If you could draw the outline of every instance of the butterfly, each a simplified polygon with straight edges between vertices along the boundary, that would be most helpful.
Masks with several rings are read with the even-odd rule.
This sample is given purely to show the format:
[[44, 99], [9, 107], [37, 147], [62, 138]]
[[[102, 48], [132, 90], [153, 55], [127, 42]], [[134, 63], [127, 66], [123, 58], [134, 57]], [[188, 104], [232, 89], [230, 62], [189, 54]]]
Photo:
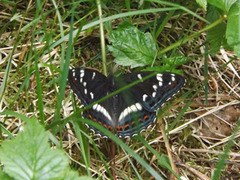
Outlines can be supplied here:
[[[147, 71], [128, 73], [116, 77], [111, 74], [106, 77], [106, 76], [96, 70], [85, 68], [75, 68], [69, 70], [68, 81], [72, 90], [78, 97], [84, 107], [85, 107], [108, 95], [115, 91], [120, 90], [118, 93], [100, 102], [93, 105], [93, 106], [82, 113], [83, 118], [91, 119], [117, 135], [119, 138], [131, 137], [138, 134], [152, 125], [156, 118], [157, 110], [170, 98], [175, 94], [184, 86], [185, 82], [184, 78], [180, 75], [169, 72], [158, 73], [153, 71]], [[101, 136], [106, 137], [104, 133], [97, 129], [86, 124], [92, 131]], [[121, 91], [122, 88], [138, 80], [139, 82], [128, 88]]]

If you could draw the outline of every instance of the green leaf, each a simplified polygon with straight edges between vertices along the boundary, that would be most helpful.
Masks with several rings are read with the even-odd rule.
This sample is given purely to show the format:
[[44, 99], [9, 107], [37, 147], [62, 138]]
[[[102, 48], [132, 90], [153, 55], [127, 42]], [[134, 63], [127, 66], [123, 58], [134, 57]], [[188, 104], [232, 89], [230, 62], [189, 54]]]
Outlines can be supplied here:
[[[225, 38], [226, 26], [226, 24], [222, 22], [216, 26], [210, 29], [207, 33], [207, 40], [208, 40], [210, 44], [211, 54], [214, 55], [218, 52]], [[214, 22], [218, 19], [220, 18], [220, 14], [217, 9], [213, 6], [209, 6], [208, 10], [207, 19], [208, 21], [213, 23]]]
[[158, 162], [160, 166], [165, 168], [170, 169], [172, 168], [170, 162], [169, 157], [167, 155], [163, 154], [160, 156], [160, 159], [158, 159]]
[[163, 60], [162, 58], [161, 63], [162, 63], [167, 65], [168, 63], [172, 68], [170, 70], [175, 68], [176, 67], [177, 67], [189, 61], [190, 60], [186, 57], [182, 55], [176, 55], [172, 57], [169, 57], [163, 56]]
[[228, 16], [228, 21], [227, 25], [226, 36], [228, 44], [234, 47], [234, 51], [239, 58], [240, 56], [240, 34], [239, 21], [240, 7], [235, 3], [230, 10]]
[[207, 0], [209, 4], [213, 5], [213, 6], [217, 7], [222, 10], [226, 12], [226, 13], [230, 10], [231, 6], [238, 0]]
[[78, 173], [74, 171], [70, 171], [69, 173], [65, 175], [65, 177], [61, 180], [93, 180], [93, 178], [86, 176], [79, 177]]
[[0, 159], [4, 166], [4, 171], [9, 175], [15, 179], [23, 180], [40, 180], [59, 179], [63, 178], [69, 166], [67, 158], [62, 150], [51, 150], [48, 141], [48, 134], [44, 130], [42, 126], [38, 124], [36, 120], [32, 119], [32, 120], [28, 122], [25, 128], [24, 132], [20, 132], [17, 137], [13, 140], [7, 140], [2, 143], [2, 147], [0, 149]]
[[232, 7], [235, 2], [237, 2], [237, 0], [223, 0], [225, 7], [226, 11], [229, 12], [230, 8]]
[[196, 0], [197, 3], [203, 8], [205, 9], [203, 10], [207, 10], [207, 0]]
[[139, 30], [135, 27], [126, 23], [121, 24], [123, 25], [119, 25], [117, 29], [110, 32], [109, 37], [110, 42], [111, 41], [112, 45], [108, 47], [115, 57], [116, 57], [115, 62], [120, 65], [127, 66], [131, 66], [131, 68], [139, 67], [152, 64], [154, 60], [157, 51], [156, 48], [153, 38], [150, 33], [144, 33]]
[[0, 179], [3, 180], [15, 180], [11, 177], [7, 175], [9, 174], [3, 172], [1, 168], [0, 171]]

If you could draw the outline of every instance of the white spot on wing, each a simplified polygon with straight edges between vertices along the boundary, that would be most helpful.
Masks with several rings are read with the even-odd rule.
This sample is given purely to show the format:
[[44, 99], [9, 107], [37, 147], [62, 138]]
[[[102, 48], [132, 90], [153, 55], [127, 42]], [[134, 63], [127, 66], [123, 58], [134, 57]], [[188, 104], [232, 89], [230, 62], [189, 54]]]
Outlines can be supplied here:
[[138, 74], [137, 76], [142, 82], [142, 78], [141, 74]]
[[84, 77], [85, 72], [84, 71], [82, 68], [80, 71], [80, 76], [81, 78]]
[[123, 112], [123, 117], [126, 117], [128, 114], [128, 109], [126, 108]]
[[138, 110], [142, 110], [142, 105], [141, 107], [140, 103], [136, 103], [136, 104], [130, 106], [124, 109], [121, 113], [119, 117], [119, 121], [123, 120], [127, 115], [133, 112], [137, 112]]
[[85, 88], [87, 83], [85, 81], [84, 83], [83, 81], [83, 85]]
[[146, 94], [144, 94], [143, 97], [143, 101], [145, 102], [147, 97], [149, 96]]
[[[96, 109], [97, 109], [98, 104], [96, 104], [94, 105], [93, 106], [94, 111]], [[90, 94], [91, 94], [91, 93], [90, 92]]]
[[75, 71], [72, 71], [73, 75], [74, 78], [75, 76]]
[[87, 93], [87, 89], [85, 87], [84, 92], [86, 95]]
[[122, 112], [119, 117], [119, 119], [120, 121], [123, 117], [123, 112]]
[[136, 106], [134, 105], [133, 105], [130, 107], [133, 112], [136, 112], [137, 110]]
[[80, 78], [80, 83], [84, 82], [83, 81], [83, 78]]
[[129, 115], [132, 111], [130, 107], [128, 107], [128, 113]]
[[153, 88], [156, 92], [157, 90], [157, 85], [153, 85]]
[[156, 77], [158, 81], [163, 81], [162, 76], [162, 74], [157, 74]]
[[93, 72], [92, 79], [93, 80], [96, 74], [97, 73]]
[[101, 106], [99, 104], [96, 108], [96, 112], [97, 110], [99, 112], [101, 108]]
[[160, 80], [159, 85], [160, 87], [164, 85], [163, 84]]
[[156, 92], [153, 92], [152, 95], [153, 98], [156, 97]]
[[108, 120], [112, 120], [111, 116], [110, 115], [105, 108], [98, 104], [96, 104], [93, 106], [93, 110], [94, 108], [97, 112], [101, 112], [107, 119], [108, 117]]
[[142, 107], [140, 103], [136, 103], [135, 105], [140, 112], [142, 109]]
[[172, 81], [175, 81], [175, 77], [173, 75], [171, 78]]
[[91, 99], [94, 99], [94, 95], [91, 91], [90, 93]]

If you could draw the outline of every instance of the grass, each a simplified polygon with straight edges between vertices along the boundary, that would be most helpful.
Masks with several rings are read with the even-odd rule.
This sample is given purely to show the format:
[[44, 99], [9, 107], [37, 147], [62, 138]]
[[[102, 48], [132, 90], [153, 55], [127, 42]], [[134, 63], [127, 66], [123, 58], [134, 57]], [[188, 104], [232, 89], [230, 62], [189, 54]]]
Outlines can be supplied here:
[[[211, 49], [214, 45], [207, 33], [228, 20], [226, 16], [213, 20], [206, 19], [206, 12], [193, 1], [186, 3], [182, 1], [171, 3], [163, 1], [149, 1], [142, 5], [136, 2], [124, 1], [109, 1], [102, 3], [102, 7], [98, 7], [94, 1], [83, 1], [69, 2], [61, 1], [27, 2], [23, 1], [16, 3], [8, 1], [1, 1], [0, 6], [1, 10], [0, 53], [0, 101], [1, 141], [13, 138], [24, 128], [24, 117], [36, 117], [50, 134], [50, 141], [52, 148], [64, 149], [70, 160], [71, 168], [77, 170], [80, 175], [86, 175], [102, 179], [114, 179], [118, 176], [128, 179], [165, 179], [174, 178], [173, 174], [191, 179], [224, 179], [228, 178], [239, 179], [239, 119], [240, 115], [239, 60], [233, 47], [223, 43], [220, 50], [213, 54]], [[144, 32], [150, 32], [154, 39], [158, 50], [155, 62], [155, 67], [161, 65], [161, 59], [174, 59], [178, 57], [183, 57], [188, 60], [178, 66], [183, 72], [187, 82], [183, 90], [160, 110], [157, 122], [140, 136], [130, 139], [120, 139], [110, 134], [110, 139], [106, 140], [93, 135], [88, 131], [82, 122], [86, 122], [101, 129], [102, 127], [86, 120], [81, 119], [80, 101], [74, 97], [67, 83], [68, 68], [82, 66], [92, 67], [104, 73], [114, 65], [112, 54], [104, 48], [104, 43], [109, 44], [108, 33], [124, 21], [129, 22]], [[116, 68], [126, 71], [131, 71], [130, 67], [121, 67]], [[106, 58], [106, 62], [101, 61], [101, 55]], [[169, 162], [171, 155], [173, 160]]]

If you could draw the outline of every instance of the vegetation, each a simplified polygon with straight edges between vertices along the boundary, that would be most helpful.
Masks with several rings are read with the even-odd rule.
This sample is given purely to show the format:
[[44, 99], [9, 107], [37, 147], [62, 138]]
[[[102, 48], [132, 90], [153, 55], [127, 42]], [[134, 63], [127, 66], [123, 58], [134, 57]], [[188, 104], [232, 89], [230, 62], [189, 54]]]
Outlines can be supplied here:
[[[151, 179], [240, 179], [239, 153], [240, 97], [239, 75], [240, 67], [240, 27], [239, 23], [240, 5], [240, 0], [227, 0], [165, 1], [156, 0], [138, 1], [85, 0], [73, 1], [17, 1], [0, 0], [0, 21], [2, 25], [0, 29], [0, 110], [1, 132], [0, 160], [2, 167], [0, 174], [0, 179], [90, 179], [94, 178], [105, 179]], [[99, 125], [89, 120], [81, 118], [81, 103], [73, 94], [67, 84], [67, 80], [69, 67], [83, 66], [95, 68], [107, 75], [111, 71], [117, 69], [119, 73], [148, 70], [161, 71], [172, 71], [183, 75], [187, 82], [184, 89], [159, 110], [157, 120], [149, 129], [137, 136], [130, 139], [119, 139]], [[83, 123], [87, 123], [109, 134], [110, 139], [104, 139], [92, 134]]]

